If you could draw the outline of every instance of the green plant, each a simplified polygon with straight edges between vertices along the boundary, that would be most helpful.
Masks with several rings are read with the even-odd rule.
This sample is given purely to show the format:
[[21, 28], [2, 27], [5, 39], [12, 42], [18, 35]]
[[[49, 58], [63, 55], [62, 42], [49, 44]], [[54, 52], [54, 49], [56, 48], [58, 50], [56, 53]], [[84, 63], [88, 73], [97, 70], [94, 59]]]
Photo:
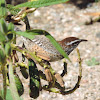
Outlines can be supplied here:
[[[0, 0], [0, 73], [2, 74], [3, 78], [3, 89], [0, 89], [0, 99], [9, 100], [18, 100], [22, 99], [20, 97], [23, 93], [24, 91], [23, 84], [20, 79], [16, 72], [16, 67], [20, 67], [22, 74], [25, 77], [23, 78], [28, 78], [28, 76], [30, 76], [30, 80], [29, 81], [30, 85], [30, 89], [29, 94], [30, 92], [30, 97], [35, 98], [37, 98], [39, 95], [40, 90], [43, 89], [47, 91], [64, 94], [64, 95], [67, 94], [74, 92], [79, 86], [79, 82], [80, 84], [82, 70], [81, 65], [81, 60], [79, 51], [77, 49], [79, 60], [79, 66], [80, 64], [78, 81], [76, 84], [74, 88], [68, 91], [67, 92], [65, 87], [61, 87], [63, 86], [63, 82], [62, 77], [53, 70], [49, 63], [45, 63], [42, 59], [36, 56], [35, 53], [29, 51], [24, 48], [17, 46], [16, 45], [16, 35], [23, 36], [29, 39], [33, 39], [34, 37], [34, 35], [44, 35], [48, 38], [49, 38], [51, 42], [57, 49], [61, 54], [71, 62], [71, 61], [68, 56], [61, 47], [56, 41], [47, 31], [43, 30], [33, 29], [35, 30], [30, 30], [30, 26], [27, 18], [27, 14], [33, 12], [38, 8], [40, 7], [47, 6], [54, 4], [62, 3], [68, 1], [66, 0], [37, 0], [20, 4], [16, 6], [9, 5], [5, 4], [5, 0]], [[26, 31], [24, 32], [18, 31], [14, 31], [14, 23], [18, 23], [22, 20], [26, 25]], [[16, 51], [20, 52], [23, 56], [24, 54], [23, 58], [25, 57], [28, 59], [29, 63], [28, 65], [24, 64], [22, 60], [21, 64], [19, 61], [18, 63], [18, 57]], [[41, 66], [45, 68], [45, 74], [41, 71], [38, 70], [36, 65], [34, 61], [34, 60], [41, 65]], [[40, 79], [49, 80], [49, 85], [41, 86], [41, 82]], [[64, 76], [66, 74], [67, 68], [66, 70], [67, 65], [65, 61], [64, 62], [64, 70], [62, 74], [60, 75]], [[20, 10], [19, 8], [21, 7], [29, 7], [26, 9], [27, 8]], [[30, 70], [29, 71], [29, 73], [27, 73], [26, 69]], [[9, 17], [8, 12], [12, 13], [11, 14]], [[6, 20], [10, 23], [8, 23], [4, 20]], [[57, 78], [59, 79], [61, 80], [57, 80]], [[10, 21], [9, 19], [10, 17]], [[9, 90], [8, 88], [9, 86]]]
[[92, 57], [94, 58], [89, 59], [91, 60], [86, 61], [86, 64], [89, 66], [99, 65], [100, 63], [100, 62], [95, 59], [97, 58]]
[[99, 2], [100, 0], [95, 0], [95, 2]]

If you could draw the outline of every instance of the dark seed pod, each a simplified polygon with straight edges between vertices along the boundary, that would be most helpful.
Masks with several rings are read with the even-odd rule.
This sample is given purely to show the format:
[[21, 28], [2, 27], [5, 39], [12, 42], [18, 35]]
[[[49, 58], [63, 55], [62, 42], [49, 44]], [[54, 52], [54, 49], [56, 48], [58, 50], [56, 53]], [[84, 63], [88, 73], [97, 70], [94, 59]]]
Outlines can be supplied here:
[[26, 68], [25, 67], [21, 67], [20, 65], [20, 70], [24, 78], [27, 79], [28, 77], [28, 73]]
[[[14, 73], [14, 77], [17, 90], [17, 91], [20, 97], [24, 92], [24, 88], [22, 83], [17, 73], [15, 71]], [[7, 75], [7, 77], [9, 81], [10, 84], [9, 76], [8, 72]], [[9, 65], [6, 66], [9, 67]]]
[[28, 63], [29, 61], [29, 68], [30, 82], [30, 97], [34, 98], [35, 100], [39, 95], [40, 85], [40, 81], [39, 72], [35, 63], [32, 59], [29, 59]]
[[53, 80], [52, 75], [50, 71], [50, 69], [46, 68], [44, 72], [45, 72], [45, 75], [48, 82], [52, 82]]
[[64, 87], [64, 82], [61, 76], [59, 76], [61, 75], [57, 73], [56, 72], [55, 77], [57, 81], [60, 85], [62, 87]]

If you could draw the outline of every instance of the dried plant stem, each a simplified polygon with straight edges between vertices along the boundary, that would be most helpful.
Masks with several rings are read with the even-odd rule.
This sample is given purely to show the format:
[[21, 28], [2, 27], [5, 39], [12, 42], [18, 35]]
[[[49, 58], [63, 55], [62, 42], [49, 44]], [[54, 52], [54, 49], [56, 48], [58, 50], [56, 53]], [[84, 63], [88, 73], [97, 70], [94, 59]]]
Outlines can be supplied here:
[[79, 73], [78, 80], [75, 86], [73, 86], [75, 87], [70, 90], [66, 91], [61, 91], [61, 95], [62, 93], [64, 95], [73, 93], [78, 87], [79, 89], [81, 79], [82, 77], [82, 65], [81, 64], [82, 60], [81, 59], [79, 50], [77, 49], [78, 58], [79, 62], [78, 60], [79, 64]]
[[65, 59], [63, 59], [64, 66], [63, 64], [64, 68], [64, 69], [61, 75], [62, 77], [67, 74], [67, 64]]

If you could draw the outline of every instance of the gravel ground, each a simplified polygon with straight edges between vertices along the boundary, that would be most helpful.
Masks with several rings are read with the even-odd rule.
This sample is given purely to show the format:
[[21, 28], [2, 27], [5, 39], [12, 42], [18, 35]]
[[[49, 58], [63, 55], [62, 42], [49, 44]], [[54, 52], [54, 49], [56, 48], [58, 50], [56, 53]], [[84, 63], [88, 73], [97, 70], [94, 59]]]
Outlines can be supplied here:
[[[73, 36], [86, 39], [89, 41], [86, 43], [81, 43], [78, 47], [81, 53], [81, 56], [83, 60], [82, 67], [83, 65], [83, 71], [82, 80], [80, 86], [81, 87], [74, 92], [74, 93], [67, 95], [62, 96], [64, 95], [54, 93], [50, 93], [46, 91], [41, 91], [40, 96], [36, 99], [39, 100], [100, 100], [100, 77], [99, 79], [100, 74], [100, 70], [99, 65], [89, 66], [86, 63], [86, 61], [94, 57], [95, 58], [100, 62], [100, 56], [98, 51], [100, 48], [100, 29], [99, 31], [100, 24], [99, 22], [95, 22], [95, 23], [89, 25], [85, 25], [86, 20], [87, 21], [89, 22], [92, 16], [85, 15], [85, 13], [94, 12], [99, 12], [100, 10], [100, 3], [95, 3], [90, 6], [88, 4], [88, 7], [84, 9], [80, 9], [75, 6], [76, 5], [70, 4], [60, 4], [55, 6], [55, 5], [47, 7], [44, 7], [40, 8], [34, 12], [31, 16], [29, 16], [30, 23], [32, 28], [41, 29], [47, 30], [56, 40], [60, 40], [66, 37]], [[75, 66], [76, 67], [71, 66], [69, 62], [68, 67], [68, 74], [63, 78], [65, 82], [65, 86], [68, 87], [74, 87], [74, 86], [77, 81], [78, 72], [77, 59], [77, 55], [75, 50], [69, 57], [71, 58]], [[62, 61], [57, 61], [59, 62], [55, 62], [51, 63], [53, 68], [60, 74], [63, 68], [63, 64]], [[26, 92], [24, 96], [23, 94], [24, 100], [31, 100], [27, 94], [27, 91], [24, 92]], [[28, 86], [27, 80], [25, 81], [24, 79], [24, 84], [27, 88]]]
[[[37, 29], [43, 29], [49, 32], [56, 40], [60, 40], [65, 38], [66, 37], [73, 36], [85, 39], [89, 40], [87, 41], [89, 42], [81, 43], [78, 47], [80, 51], [81, 55], [81, 56], [83, 60], [82, 65], [83, 68], [82, 79], [80, 86], [74, 93], [67, 95], [62, 96], [64, 95], [54, 93], [50, 93], [42, 90], [39, 97], [38, 96], [37, 100], [100, 100], [100, 77], [99, 79], [100, 73], [100, 65], [96, 65], [90, 66], [87, 65], [86, 61], [89, 60], [94, 57], [95, 58], [100, 62], [100, 56], [99, 52], [100, 48], [100, 22], [96, 22], [92, 24], [88, 25], [84, 25], [86, 21], [90, 21], [93, 17], [85, 14], [85, 13], [94, 12], [99, 12], [100, 10], [100, 3], [98, 2], [99, 3], [88, 4], [87, 8], [81, 9], [72, 4], [63, 4], [55, 5], [47, 7], [43, 7], [38, 9], [33, 13], [30, 15], [29, 16], [30, 24], [32, 28]], [[71, 66], [69, 62], [68, 65], [68, 74], [64, 76], [65, 86], [68, 87], [74, 87], [74, 86], [77, 81], [78, 71], [77, 59], [77, 55], [76, 50], [74, 50], [69, 57], [70, 57], [73, 62], [75, 66], [76, 67]], [[60, 74], [63, 69], [63, 65], [62, 61], [59, 61], [51, 63], [52, 67]], [[25, 88], [25, 92], [23, 96], [24, 100], [32, 100], [28, 95], [28, 80], [23, 79], [22, 76], [20, 76], [22, 79], [24, 83]]]
[[[60, 40], [66, 37], [73, 36], [86, 39], [89, 41], [86, 43], [81, 43], [78, 47], [81, 53], [81, 56], [83, 60], [82, 67], [83, 65], [83, 71], [82, 80], [80, 86], [79, 90], [78, 88], [74, 93], [68, 95], [64, 95], [64, 96], [60, 94], [50, 93], [45, 91], [41, 91], [41, 95], [36, 99], [39, 100], [100, 100], [100, 77], [99, 79], [100, 74], [100, 70], [99, 65], [88, 66], [86, 63], [86, 61], [94, 57], [95, 58], [100, 62], [100, 56], [99, 52], [100, 48], [100, 22], [96, 22], [92, 24], [88, 25], [84, 25], [86, 21], [90, 21], [91, 18], [95, 18], [84, 14], [86, 13], [95, 12], [99, 12], [100, 10], [100, 3], [93, 3], [92, 5], [90, 4], [87, 5], [87, 8], [83, 9], [79, 9], [79, 8], [72, 4], [60, 4], [55, 6], [43, 7], [35, 11], [32, 16], [29, 16], [31, 27], [34, 28], [43, 29], [48, 31], [56, 40]], [[76, 62], [77, 60], [77, 55], [75, 50], [69, 57], [71, 58], [75, 66], [76, 67], [74, 67], [69, 64], [68, 65], [68, 74], [63, 78], [65, 82], [66, 87], [70, 87], [69, 86], [73, 87], [77, 81], [78, 71], [78, 67]], [[57, 62], [51, 63], [53, 68], [59, 73], [61, 73], [61, 71], [63, 68], [62, 60]]]

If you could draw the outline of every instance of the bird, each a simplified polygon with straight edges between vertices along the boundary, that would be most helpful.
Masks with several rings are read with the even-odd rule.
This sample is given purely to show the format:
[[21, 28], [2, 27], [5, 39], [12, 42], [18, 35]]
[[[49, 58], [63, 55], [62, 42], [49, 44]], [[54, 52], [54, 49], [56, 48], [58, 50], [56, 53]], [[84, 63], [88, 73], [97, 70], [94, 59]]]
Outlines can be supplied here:
[[[64, 58], [59, 52], [53, 45], [47, 37], [43, 35], [36, 35], [34, 39], [33, 40], [27, 39], [28, 40], [24, 39], [24, 42], [25, 48], [31, 52], [35, 52], [37, 56], [44, 60], [51, 62], [57, 61], [62, 59]], [[60, 41], [57, 41], [65, 52], [69, 55], [81, 42], [88, 41], [85, 39], [80, 39], [76, 37], [68, 37]]]

